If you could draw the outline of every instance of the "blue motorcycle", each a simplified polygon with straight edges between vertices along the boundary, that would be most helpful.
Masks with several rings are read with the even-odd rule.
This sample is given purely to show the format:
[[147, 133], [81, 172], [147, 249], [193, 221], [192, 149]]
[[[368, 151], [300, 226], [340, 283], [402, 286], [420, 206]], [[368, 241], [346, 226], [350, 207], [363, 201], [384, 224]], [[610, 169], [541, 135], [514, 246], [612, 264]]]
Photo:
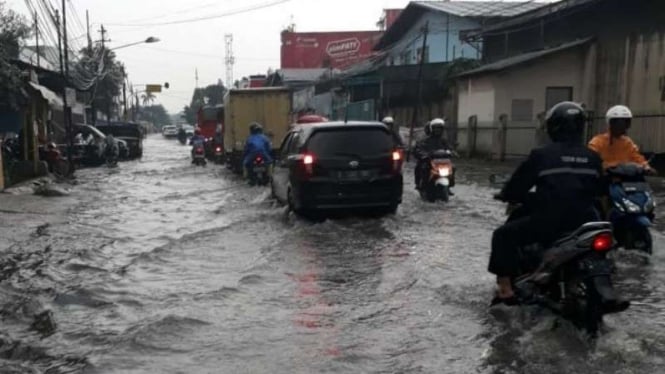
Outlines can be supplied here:
[[650, 228], [654, 220], [654, 212], [656, 205], [652, 191], [645, 179], [646, 170], [639, 164], [626, 163], [606, 170], [610, 178], [609, 195], [611, 206], [609, 214], [609, 219], [614, 228], [614, 233], [619, 245], [627, 249], [635, 249], [652, 255], [653, 246]]

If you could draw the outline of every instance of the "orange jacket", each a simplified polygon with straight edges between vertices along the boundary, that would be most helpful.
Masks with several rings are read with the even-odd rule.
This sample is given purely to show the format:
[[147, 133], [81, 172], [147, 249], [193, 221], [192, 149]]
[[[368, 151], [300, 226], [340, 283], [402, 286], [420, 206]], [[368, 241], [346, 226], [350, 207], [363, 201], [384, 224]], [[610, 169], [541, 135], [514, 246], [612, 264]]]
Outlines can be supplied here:
[[630, 162], [639, 164], [645, 166], [647, 165], [647, 161], [641, 154], [637, 145], [633, 142], [631, 138], [625, 135], [618, 138], [611, 139], [609, 132], [608, 132], [595, 136], [588, 144], [589, 148], [599, 154], [603, 161], [603, 168], [605, 169], [616, 166], [622, 163], [626, 163]]

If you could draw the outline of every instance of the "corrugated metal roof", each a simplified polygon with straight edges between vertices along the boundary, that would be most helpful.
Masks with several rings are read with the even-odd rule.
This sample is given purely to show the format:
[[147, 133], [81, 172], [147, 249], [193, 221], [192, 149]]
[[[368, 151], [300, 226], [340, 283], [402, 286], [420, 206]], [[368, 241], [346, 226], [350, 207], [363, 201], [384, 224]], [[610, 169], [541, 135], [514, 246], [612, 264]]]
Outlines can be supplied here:
[[463, 73], [457, 76], [460, 78], [475, 75], [500, 71], [523, 63], [531, 61], [544, 56], [576, 47], [590, 42], [594, 38], [586, 38], [548, 49], [526, 53], [512, 57], [497, 61]]
[[511, 17], [540, 8], [546, 5], [545, 3], [533, 1], [415, 1], [416, 4], [435, 10], [462, 17]]

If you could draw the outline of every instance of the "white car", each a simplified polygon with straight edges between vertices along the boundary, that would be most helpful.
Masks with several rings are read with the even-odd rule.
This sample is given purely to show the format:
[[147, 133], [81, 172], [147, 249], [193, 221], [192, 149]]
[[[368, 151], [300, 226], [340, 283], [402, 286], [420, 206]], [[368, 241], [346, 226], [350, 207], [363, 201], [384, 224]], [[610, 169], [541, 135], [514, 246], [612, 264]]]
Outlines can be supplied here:
[[168, 138], [175, 137], [177, 136], [178, 130], [176, 126], [164, 126], [162, 129], [163, 136]]

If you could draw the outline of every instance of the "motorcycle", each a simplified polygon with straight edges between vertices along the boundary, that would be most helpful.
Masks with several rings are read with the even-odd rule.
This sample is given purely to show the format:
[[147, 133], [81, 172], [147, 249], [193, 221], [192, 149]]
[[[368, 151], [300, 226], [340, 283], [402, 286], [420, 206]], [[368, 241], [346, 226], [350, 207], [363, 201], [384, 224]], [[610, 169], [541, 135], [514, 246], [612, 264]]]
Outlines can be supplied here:
[[266, 161], [261, 155], [257, 155], [252, 163], [252, 167], [248, 171], [248, 176], [250, 185], [254, 185], [265, 186], [269, 184], [270, 180], [269, 169], [269, 165]]
[[420, 181], [421, 185], [419, 189], [421, 198], [427, 201], [432, 202], [439, 200], [447, 202], [451, 194], [450, 188], [454, 179], [454, 166], [451, 159], [454, 153], [449, 150], [436, 150], [425, 156], [421, 162], [428, 162], [429, 166], [426, 171], [424, 165], [422, 169], [416, 172], [428, 173], [426, 177], [424, 174]]
[[207, 162], [205, 158], [205, 149], [203, 145], [198, 145], [194, 146], [192, 155], [193, 159], [192, 163], [195, 165], [200, 166], [206, 166]]
[[187, 144], [187, 135], [184, 133], [178, 135], [178, 140], [182, 146]]
[[214, 149], [214, 163], [220, 165], [224, 163], [224, 149], [222, 145], [216, 145]]
[[[514, 292], [523, 305], [539, 305], [570, 321], [578, 327], [592, 335], [596, 335], [605, 315], [625, 311], [631, 304], [619, 298], [613, 286], [611, 277], [614, 270], [614, 264], [607, 258], [607, 254], [616, 246], [610, 222], [588, 222], [573, 232], [562, 234], [559, 239], [551, 243], [539, 243], [521, 247], [518, 252], [520, 268], [520, 275], [513, 279]], [[508, 212], [510, 221], [524, 216], [526, 208], [509, 205]], [[499, 195], [494, 199], [503, 200]]]
[[614, 232], [620, 246], [626, 249], [635, 249], [650, 254], [654, 251], [650, 229], [655, 217], [654, 212], [656, 205], [651, 189], [645, 179], [645, 170], [640, 164], [626, 163], [608, 169], [607, 173], [610, 179], [609, 192], [609, 197], [611, 205], [609, 212], [609, 219], [614, 228]]

